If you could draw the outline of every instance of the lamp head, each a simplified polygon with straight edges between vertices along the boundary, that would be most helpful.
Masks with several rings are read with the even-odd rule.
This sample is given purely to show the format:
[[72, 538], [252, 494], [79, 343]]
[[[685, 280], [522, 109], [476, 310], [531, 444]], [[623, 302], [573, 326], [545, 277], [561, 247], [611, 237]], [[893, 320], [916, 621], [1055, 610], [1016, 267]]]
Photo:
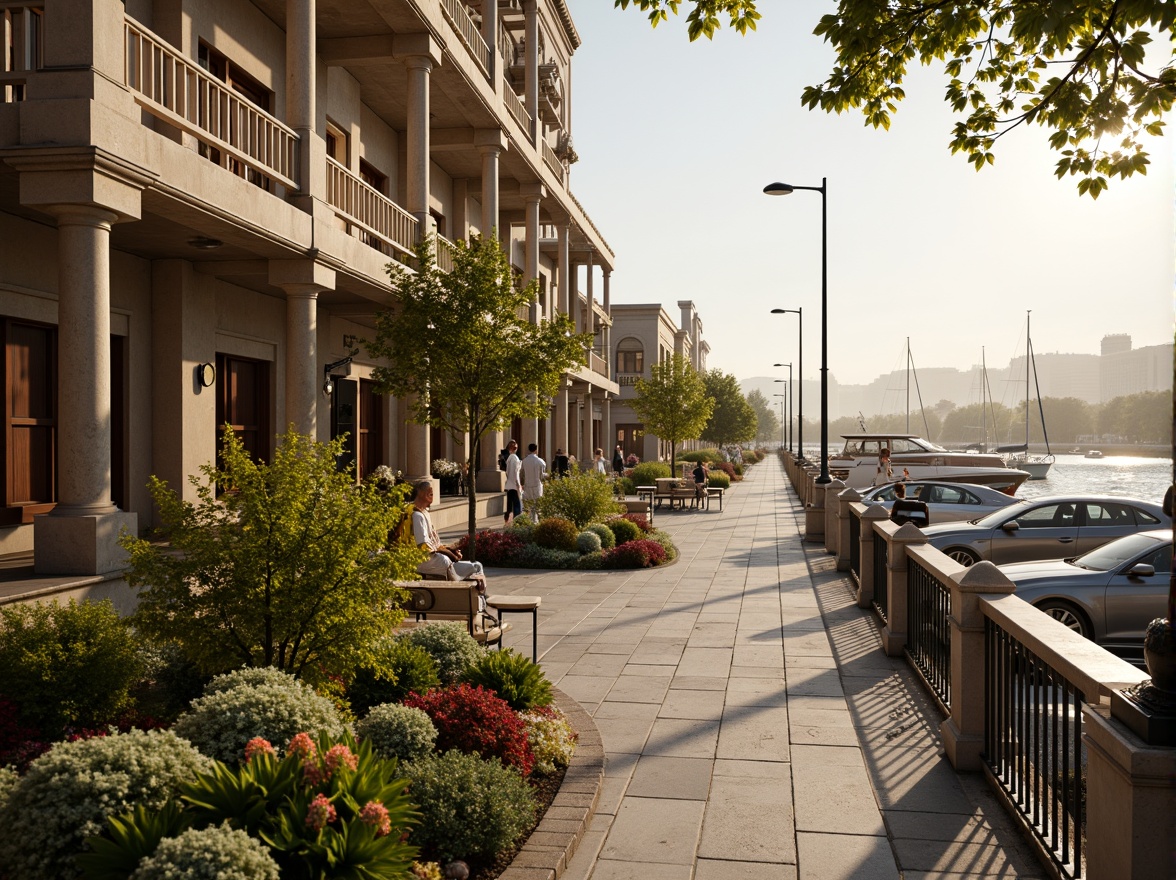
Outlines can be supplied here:
[[794, 187], [790, 184], [778, 182], [774, 182], [764, 187], [763, 192], [766, 194], [776, 196], [788, 195], [794, 192]]

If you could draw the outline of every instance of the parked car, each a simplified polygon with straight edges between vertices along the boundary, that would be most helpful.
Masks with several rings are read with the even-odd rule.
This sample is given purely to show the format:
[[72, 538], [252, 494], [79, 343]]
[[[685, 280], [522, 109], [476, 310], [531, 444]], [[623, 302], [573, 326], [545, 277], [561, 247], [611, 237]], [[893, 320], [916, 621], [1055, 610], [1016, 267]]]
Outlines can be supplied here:
[[1118, 537], [1171, 525], [1171, 518], [1164, 514], [1159, 504], [1132, 498], [1087, 495], [1083, 496], [1050, 496], [1019, 502], [968, 523], [933, 524], [923, 529], [930, 544], [965, 566], [983, 559], [998, 564], [1071, 557], [1090, 551]]
[[[906, 497], [910, 500], [922, 501], [928, 505], [931, 524], [973, 520], [992, 512], [1016, 503], [1018, 500], [998, 490], [982, 485], [932, 481], [909, 481], [904, 484], [906, 488]], [[889, 511], [894, 504], [896, 482], [866, 491], [861, 498], [865, 502], [880, 504]]]
[[1157, 529], [1124, 536], [1077, 557], [1061, 560], [1018, 563], [1000, 566], [1000, 570], [1016, 584], [1016, 594], [1085, 637], [1109, 648], [1141, 649], [1145, 628], [1154, 618], [1166, 616], [1168, 589], [1173, 550], [1171, 529]]

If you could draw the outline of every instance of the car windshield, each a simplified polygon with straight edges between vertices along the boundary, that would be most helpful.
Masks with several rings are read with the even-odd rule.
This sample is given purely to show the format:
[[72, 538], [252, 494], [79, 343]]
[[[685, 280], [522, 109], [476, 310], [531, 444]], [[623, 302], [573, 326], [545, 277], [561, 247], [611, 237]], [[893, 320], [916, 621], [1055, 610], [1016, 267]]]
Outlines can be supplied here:
[[1073, 559], [1072, 564], [1088, 570], [1107, 571], [1114, 569], [1161, 543], [1156, 538], [1143, 534], [1134, 534], [1117, 539]]
[[1000, 526], [1007, 520], [1023, 512], [1022, 506], [1029, 503], [1023, 499], [1017, 499], [1013, 504], [974, 520], [969, 521], [976, 525], [989, 528], [995, 528]]

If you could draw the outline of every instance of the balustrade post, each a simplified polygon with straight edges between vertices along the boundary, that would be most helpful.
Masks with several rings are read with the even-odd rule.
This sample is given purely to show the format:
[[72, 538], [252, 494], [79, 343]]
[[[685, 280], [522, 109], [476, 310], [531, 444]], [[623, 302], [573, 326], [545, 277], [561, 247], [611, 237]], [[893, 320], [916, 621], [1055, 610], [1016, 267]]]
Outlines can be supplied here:
[[925, 544], [928, 540], [925, 534], [911, 523], [907, 523], [883, 536], [888, 543], [886, 587], [888, 591], [886, 623], [882, 634], [884, 649], [889, 656], [901, 656], [906, 643], [907, 633], [908, 581], [908, 561], [906, 546]]
[[805, 532], [803, 540], [807, 543], [823, 543], [825, 528], [825, 484], [817, 484], [815, 480], [817, 471], [808, 478], [808, 497], [805, 508]]
[[985, 697], [985, 619], [980, 606], [980, 597], [985, 594], [1008, 594], [1014, 592], [1014, 584], [991, 562], [981, 561], [949, 578], [951, 609], [949, 618], [951, 662], [951, 699], [950, 716], [939, 726], [947, 757], [957, 771], [981, 770], [981, 755], [984, 745]]
[[825, 485], [824, 490], [824, 541], [827, 552], [837, 556], [839, 551], [841, 530], [840, 526], [841, 506], [838, 500], [839, 493], [845, 488], [845, 484], [839, 480], [835, 479]]
[[860, 495], [854, 488], [846, 488], [837, 494], [837, 543], [834, 551], [836, 555], [836, 569], [842, 572], [850, 569], [850, 531], [851, 505], [862, 500]]
[[860, 552], [860, 574], [857, 601], [858, 607], [868, 609], [872, 607], [876, 588], [886, 589], [886, 572], [874, 572], [874, 541], [882, 538], [875, 533], [874, 523], [889, 521], [888, 512], [878, 505], [868, 505], [861, 517], [861, 525], [859, 542]]

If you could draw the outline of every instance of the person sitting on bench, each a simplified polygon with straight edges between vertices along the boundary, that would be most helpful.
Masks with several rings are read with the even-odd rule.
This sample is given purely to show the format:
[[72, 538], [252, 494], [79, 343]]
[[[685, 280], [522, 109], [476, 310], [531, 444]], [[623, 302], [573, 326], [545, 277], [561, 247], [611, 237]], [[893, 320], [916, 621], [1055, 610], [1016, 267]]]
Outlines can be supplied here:
[[428, 550], [431, 555], [416, 569], [423, 575], [440, 576], [452, 581], [476, 580], [484, 590], [485, 578], [482, 563], [463, 561], [461, 551], [442, 544], [430, 518], [428, 509], [434, 499], [434, 490], [429, 480], [422, 480], [414, 485], [412, 499], [412, 522], [413, 538], [418, 547]]
[[906, 486], [901, 482], [895, 485], [895, 500], [891, 509], [890, 520], [900, 525], [908, 522], [918, 526], [925, 526], [930, 524], [929, 509], [926, 503], [918, 500], [906, 500]]

